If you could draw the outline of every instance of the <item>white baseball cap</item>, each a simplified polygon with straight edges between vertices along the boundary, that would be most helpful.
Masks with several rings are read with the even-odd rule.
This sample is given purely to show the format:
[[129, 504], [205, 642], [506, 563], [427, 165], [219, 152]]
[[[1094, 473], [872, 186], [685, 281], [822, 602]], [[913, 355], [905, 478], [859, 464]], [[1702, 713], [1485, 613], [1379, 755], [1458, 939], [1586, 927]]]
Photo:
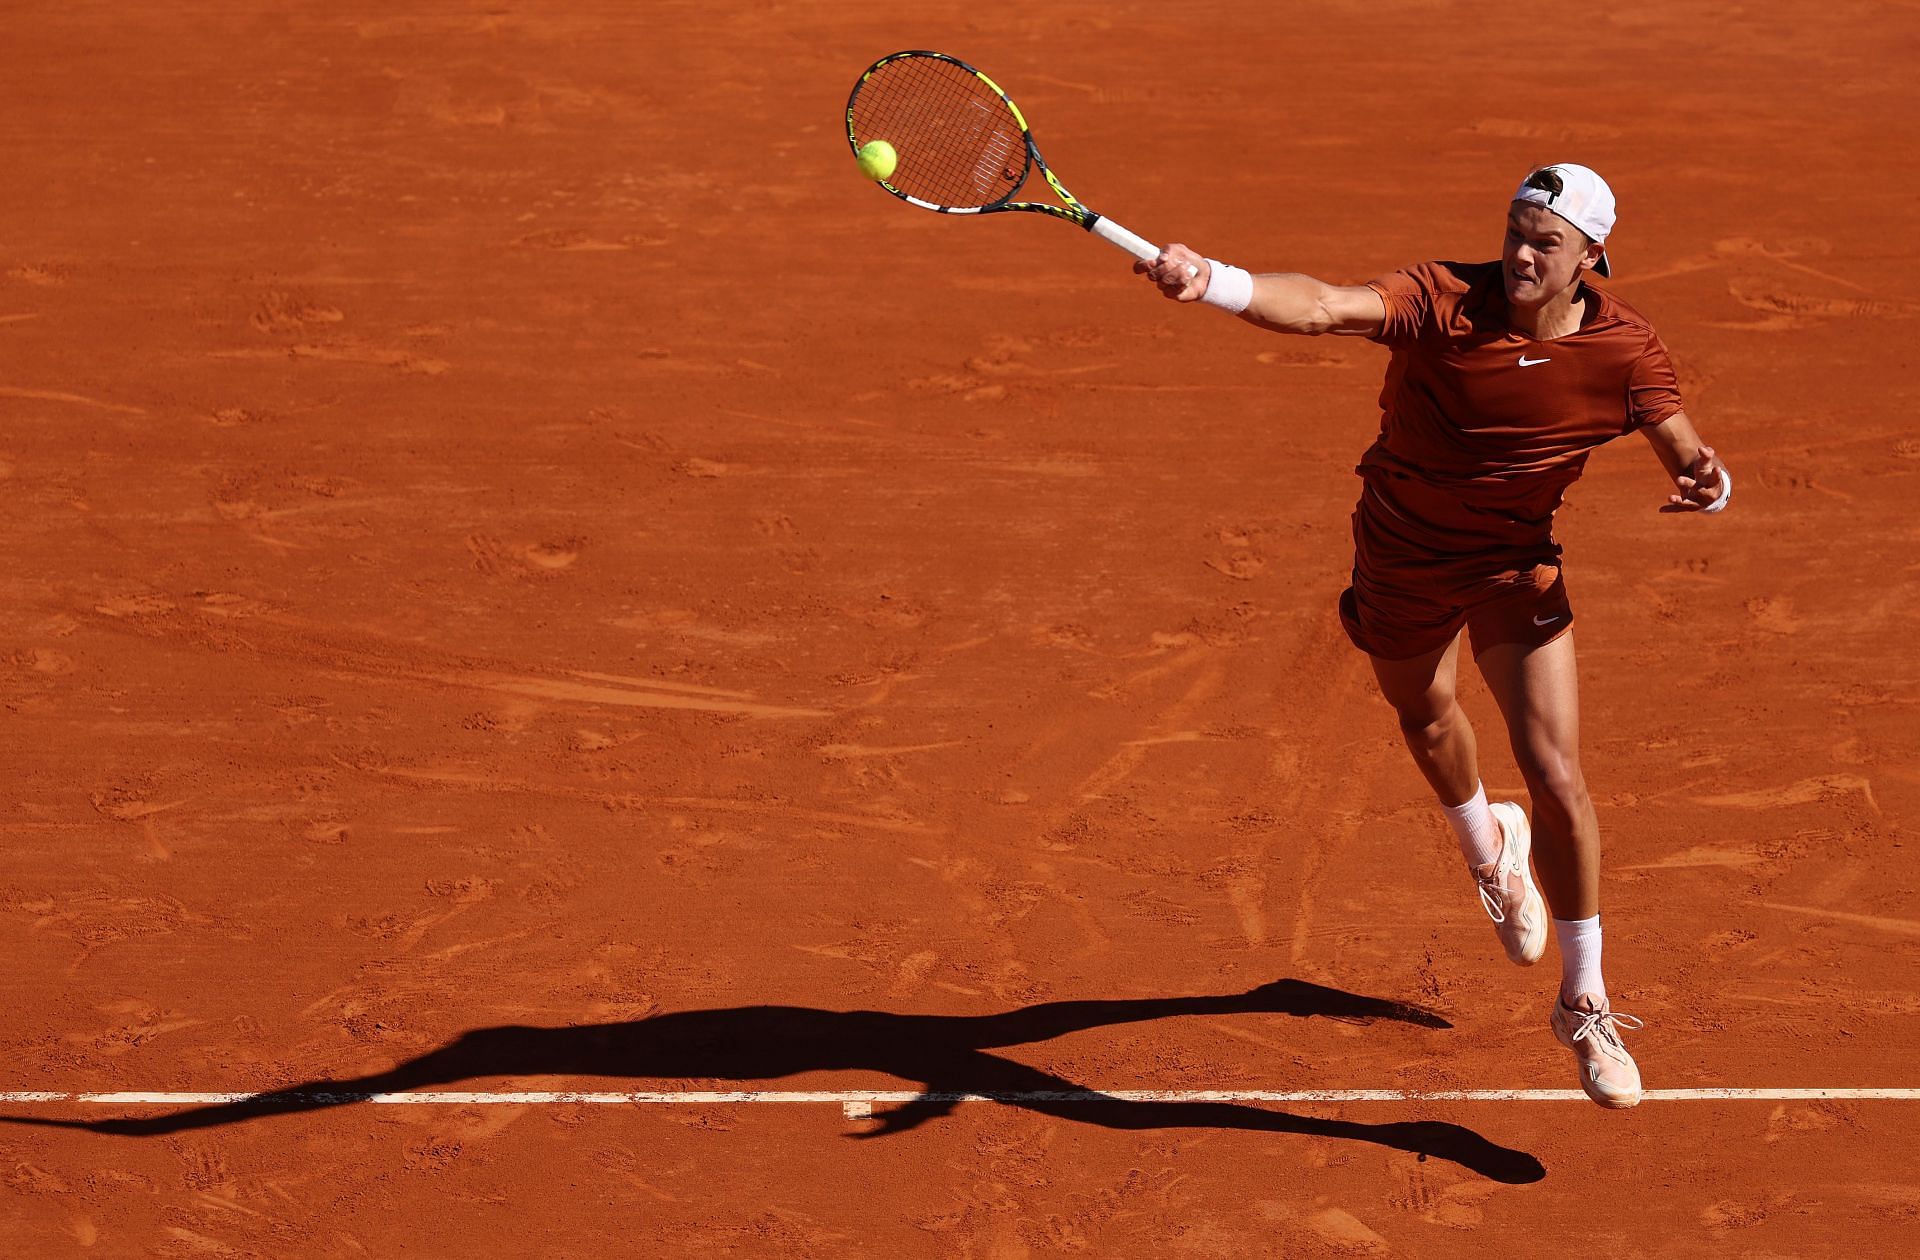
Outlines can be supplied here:
[[[1616, 205], [1614, 194], [1605, 181], [1592, 169], [1579, 164], [1557, 163], [1531, 171], [1514, 195], [1513, 200], [1541, 206], [1570, 222], [1593, 240], [1604, 244], [1615, 223]], [[1604, 250], [1594, 270], [1603, 277], [1611, 276], [1610, 258]]]

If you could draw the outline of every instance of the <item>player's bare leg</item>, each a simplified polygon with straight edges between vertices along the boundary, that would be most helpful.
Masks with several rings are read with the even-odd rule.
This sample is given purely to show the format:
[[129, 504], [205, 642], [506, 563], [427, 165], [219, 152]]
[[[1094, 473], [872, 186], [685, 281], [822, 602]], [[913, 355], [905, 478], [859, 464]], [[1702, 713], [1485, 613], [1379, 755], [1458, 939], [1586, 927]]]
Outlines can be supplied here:
[[1583, 920], [1599, 913], [1600, 840], [1597, 819], [1580, 764], [1578, 688], [1572, 630], [1544, 645], [1500, 644], [1485, 649], [1476, 661], [1507, 723], [1513, 752], [1532, 799], [1535, 862], [1541, 886], [1556, 919]]
[[1395, 708], [1403, 737], [1417, 765], [1438, 796], [1508, 958], [1521, 965], [1532, 965], [1545, 951], [1547, 925], [1545, 908], [1532, 880], [1528, 865], [1530, 834], [1523, 811], [1509, 802], [1488, 803], [1477, 770], [1477, 747], [1472, 727], [1456, 696], [1459, 635], [1442, 648], [1408, 660], [1370, 658], [1383, 696]]
[[1407, 661], [1370, 658], [1382, 695], [1396, 711], [1402, 735], [1419, 769], [1445, 805], [1456, 805], [1469, 799], [1479, 785], [1476, 736], [1456, 694], [1457, 661], [1461, 640], [1457, 634], [1446, 646]]
[[1552, 908], [1563, 961], [1562, 983], [1550, 1023], [1557, 1038], [1577, 1055], [1582, 1086], [1593, 1100], [1608, 1107], [1633, 1107], [1641, 1098], [1641, 1075], [1619, 1036], [1619, 1029], [1641, 1026], [1636, 1018], [1611, 1012], [1602, 975], [1599, 906], [1600, 839], [1596, 815], [1580, 765], [1577, 672], [1572, 631], [1544, 645], [1500, 644], [1482, 651], [1477, 661], [1508, 726], [1513, 751], [1532, 799], [1538, 877]]

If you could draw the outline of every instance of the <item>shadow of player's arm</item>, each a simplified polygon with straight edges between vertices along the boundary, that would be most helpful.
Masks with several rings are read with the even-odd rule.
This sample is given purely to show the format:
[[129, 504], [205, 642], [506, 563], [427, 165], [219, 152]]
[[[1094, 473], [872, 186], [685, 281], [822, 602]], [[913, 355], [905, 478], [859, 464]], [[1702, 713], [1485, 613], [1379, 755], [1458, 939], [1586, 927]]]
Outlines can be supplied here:
[[367, 1093], [334, 1094], [320, 1089], [321, 1084], [337, 1089], [340, 1083], [324, 1082], [250, 1096], [245, 1099], [212, 1104], [162, 1116], [85, 1120], [52, 1117], [0, 1114], [0, 1124], [73, 1129], [112, 1135], [140, 1137], [165, 1135], [298, 1111], [310, 1111], [367, 1100]]
[[0, 1114], [0, 1123], [74, 1129], [123, 1136], [156, 1136], [212, 1127], [281, 1114], [322, 1110], [366, 1101], [374, 1095], [408, 1091], [465, 1079], [477, 1074], [457, 1041], [453, 1046], [434, 1051], [404, 1063], [387, 1072], [349, 1079], [322, 1079], [159, 1116], [84, 1120]]

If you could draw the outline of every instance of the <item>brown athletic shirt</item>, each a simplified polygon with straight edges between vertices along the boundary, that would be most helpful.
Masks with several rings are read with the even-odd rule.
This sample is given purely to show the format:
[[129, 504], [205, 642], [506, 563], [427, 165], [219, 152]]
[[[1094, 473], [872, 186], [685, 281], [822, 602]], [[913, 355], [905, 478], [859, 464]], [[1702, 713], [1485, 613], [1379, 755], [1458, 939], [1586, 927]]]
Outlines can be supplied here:
[[1665, 420], [1683, 408], [1667, 350], [1645, 318], [1606, 290], [1583, 285], [1587, 308], [1578, 331], [1552, 341], [1536, 341], [1509, 329], [1500, 263], [1431, 262], [1368, 282], [1385, 299], [1386, 315], [1377, 340], [1393, 350], [1381, 396], [1382, 431], [1357, 468], [1366, 483], [1361, 515], [1373, 517], [1370, 533], [1399, 555], [1457, 559], [1525, 552], [1558, 555], [1551, 537], [1552, 516], [1594, 449], [1619, 435]]

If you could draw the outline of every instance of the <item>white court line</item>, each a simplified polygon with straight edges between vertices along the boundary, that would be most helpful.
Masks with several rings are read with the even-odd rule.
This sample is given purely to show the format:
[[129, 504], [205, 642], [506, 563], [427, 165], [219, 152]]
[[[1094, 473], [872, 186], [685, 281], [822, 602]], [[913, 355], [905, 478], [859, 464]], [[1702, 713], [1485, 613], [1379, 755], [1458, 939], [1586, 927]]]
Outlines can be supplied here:
[[[1140, 1090], [1008, 1092], [828, 1091], [720, 1091], [658, 1092], [538, 1091], [494, 1092], [429, 1091], [383, 1093], [310, 1091], [278, 1096], [275, 1101], [320, 1104], [365, 1103], [380, 1105], [634, 1105], [837, 1104], [849, 1118], [869, 1115], [875, 1104], [996, 1102], [1015, 1105], [1037, 1103], [1343, 1103], [1493, 1101], [1550, 1102], [1587, 1101], [1582, 1090]], [[1836, 1100], [1920, 1101], [1920, 1088], [1720, 1088], [1649, 1089], [1643, 1096], [1648, 1101], [1803, 1101]], [[261, 1092], [82, 1092], [0, 1091], [0, 1104], [58, 1103], [179, 1106], [240, 1103], [276, 1097]]]

